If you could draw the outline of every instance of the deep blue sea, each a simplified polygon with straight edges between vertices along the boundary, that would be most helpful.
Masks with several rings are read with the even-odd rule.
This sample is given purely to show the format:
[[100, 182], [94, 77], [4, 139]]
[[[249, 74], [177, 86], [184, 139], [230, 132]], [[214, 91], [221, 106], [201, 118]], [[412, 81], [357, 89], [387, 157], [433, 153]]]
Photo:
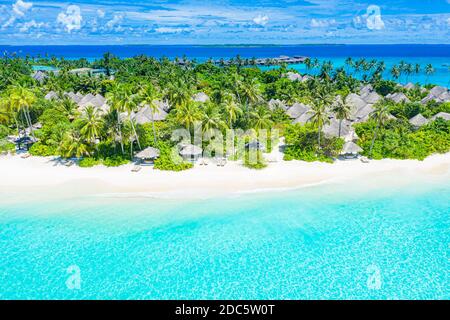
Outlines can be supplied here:
[[232, 196], [200, 200], [185, 200], [155, 199], [142, 197], [80, 196], [52, 199], [22, 197], [17, 202], [12, 195], [2, 194], [0, 204], [0, 299], [336, 299], [450, 299], [449, 253], [450, 233], [450, 180], [431, 181], [414, 179], [400, 186], [393, 184], [376, 186], [378, 179], [363, 183], [352, 183], [323, 185], [296, 190]]
[[[323, 60], [331, 60], [336, 67], [344, 64], [344, 60], [348, 57], [385, 60], [388, 69], [403, 60], [409, 63], [425, 65], [430, 63], [436, 68], [436, 73], [428, 78], [425, 74], [414, 75], [408, 78], [402, 77], [401, 82], [408, 81], [422, 83], [428, 82], [449, 87], [450, 75], [450, 45], [300, 45], [278, 46], [211, 46], [175, 45], [171, 46], [149, 45], [95, 46], [69, 46], [0, 46], [1, 52], [15, 53], [21, 56], [29, 55], [35, 57], [39, 55], [43, 56], [47, 55], [74, 59], [83, 57], [92, 60], [99, 58], [106, 52], [110, 52], [122, 58], [144, 54], [159, 58], [164, 56], [170, 58], [186, 56], [191, 59], [202, 61], [212, 58], [216, 59], [234, 57], [239, 54], [242, 58], [257, 58], [300, 55]], [[302, 72], [307, 72], [302, 64], [290, 66]], [[390, 78], [390, 73], [386, 72], [385, 77]]]

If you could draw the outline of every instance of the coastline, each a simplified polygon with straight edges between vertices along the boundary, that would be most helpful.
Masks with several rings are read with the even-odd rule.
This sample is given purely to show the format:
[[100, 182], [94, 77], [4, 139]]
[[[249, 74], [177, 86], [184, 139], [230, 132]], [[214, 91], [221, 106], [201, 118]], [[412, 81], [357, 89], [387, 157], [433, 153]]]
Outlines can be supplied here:
[[368, 187], [376, 185], [387, 179], [392, 183], [409, 184], [414, 179], [421, 176], [427, 179], [450, 177], [450, 153], [440, 155], [434, 155], [422, 161], [412, 160], [374, 160], [366, 165], [358, 160], [338, 161], [332, 164], [314, 162], [310, 163], [299, 161], [281, 161], [271, 164], [263, 170], [253, 170], [245, 168], [238, 163], [230, 162], [224, 167], [218, 167], [212, 163], [205, 167], [197, 164], [191, 170], [179, 172], [168, 172], [155, 170], [151, 167], [143, 167], [139, 173], [131, 173], [132, 164], [114, 168], [99, 166], [91, 168], [66, 167], [55, 161], [53, 157], [32, 157], [22, 160], [19, 155], [0, 157], [0, 193], [9, 194], [18, 194], [28, 197], [38, 196], [39, 198], [48, 197], [95, 196], [128, 198], [137, 197], [145, 197], [183, 199], [207, 198], [212, 197], [251, 193], [273, 192], [306, 187], [323, 184], [338, 183], [351, 184], [355, 181], [368, 181]]

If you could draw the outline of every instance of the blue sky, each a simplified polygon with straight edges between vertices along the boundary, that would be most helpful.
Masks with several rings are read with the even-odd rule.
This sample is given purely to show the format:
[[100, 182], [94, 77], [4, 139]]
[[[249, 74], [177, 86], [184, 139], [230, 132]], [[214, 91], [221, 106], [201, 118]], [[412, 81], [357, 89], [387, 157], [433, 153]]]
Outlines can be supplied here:
[[205, 44], [232, 44], [259, 43], [270, 44], [332, 43], [450, 43], [450, 0], [375, 0], [371, 1], [355, 0], [218, 0], [214, 1], [180, 0], [165, 1], [159, 0], [148, 1], [140, 0], [80, 0], [71, 2], [22, 0], [0, 0], [0, 44]]

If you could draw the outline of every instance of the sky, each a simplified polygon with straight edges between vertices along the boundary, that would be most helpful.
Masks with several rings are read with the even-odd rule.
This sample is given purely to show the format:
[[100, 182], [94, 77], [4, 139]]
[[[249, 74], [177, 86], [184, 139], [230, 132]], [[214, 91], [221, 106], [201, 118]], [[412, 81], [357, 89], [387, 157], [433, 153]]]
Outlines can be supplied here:
[[450, 0], [353, 0], [218, 0], [214, 1], [182, 0], [146, 0], [79, 0], [71, 2], [24, 0], [0, 0], [0, 44], [20, 44], [43, 45], [72, 44], [254, 44], [260, 44], [373, 43], [427, 43], [450, 44]]

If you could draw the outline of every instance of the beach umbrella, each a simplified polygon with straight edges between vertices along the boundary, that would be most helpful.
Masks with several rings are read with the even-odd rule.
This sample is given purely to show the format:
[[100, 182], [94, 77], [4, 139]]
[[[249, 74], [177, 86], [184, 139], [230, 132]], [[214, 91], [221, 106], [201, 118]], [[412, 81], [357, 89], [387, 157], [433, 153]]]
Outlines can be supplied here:
[[179, 153], [181, 156], [186, 157], [196, 157], [200, 156], [203, 152], [202, 148], [199, 147], [191, 144], [187, 144], [189, 145], [183, 145]]
[[151, 159], [155, 159], [159, 157], [160, 155], [160, 150], [152, 147], [149, 147], [145, 149], [136, 154], [136, 158], [143, 159], [141, 160]]

